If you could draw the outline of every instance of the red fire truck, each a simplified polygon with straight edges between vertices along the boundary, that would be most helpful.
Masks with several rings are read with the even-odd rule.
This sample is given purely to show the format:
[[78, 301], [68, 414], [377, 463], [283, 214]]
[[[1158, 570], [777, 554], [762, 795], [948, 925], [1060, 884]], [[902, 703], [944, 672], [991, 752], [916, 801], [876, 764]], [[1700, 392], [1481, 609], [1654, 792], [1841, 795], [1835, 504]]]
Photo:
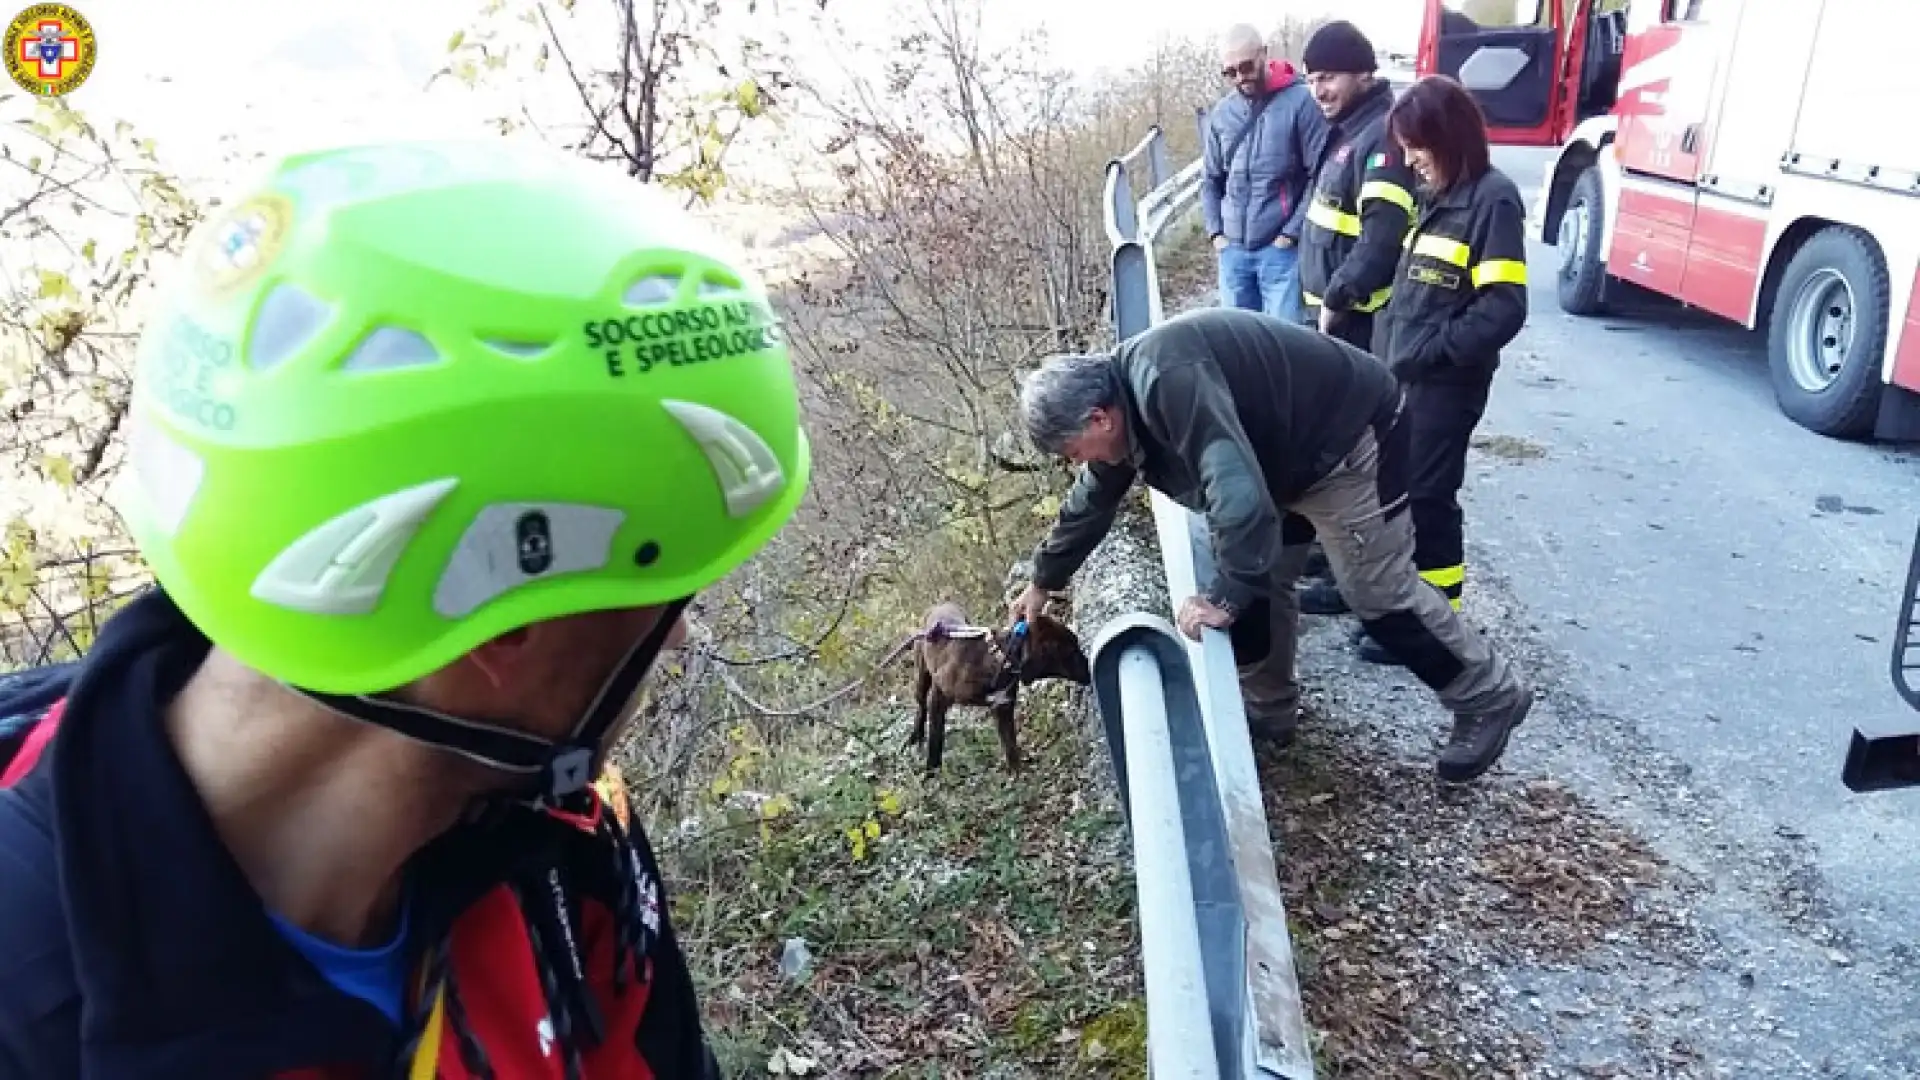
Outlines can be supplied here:
[[1863, 0], [1427, 0], [1416, 70], [1452, 75], [1477, 96], [1497, 143], [1557, 147], [1534, 209], [1539, 238], [1559, 250], [1557, 290], [1561, 308], [1578, 316], [1601, 312], [1624, 281], [1765, 332], [1773, 386], [1781, 410], [1806, 428], [1838, 438], [1920, 439], [1920, 129], [1909, 113], [1920, 100], [1920, 46], [1904, 21], [1909, 5]]

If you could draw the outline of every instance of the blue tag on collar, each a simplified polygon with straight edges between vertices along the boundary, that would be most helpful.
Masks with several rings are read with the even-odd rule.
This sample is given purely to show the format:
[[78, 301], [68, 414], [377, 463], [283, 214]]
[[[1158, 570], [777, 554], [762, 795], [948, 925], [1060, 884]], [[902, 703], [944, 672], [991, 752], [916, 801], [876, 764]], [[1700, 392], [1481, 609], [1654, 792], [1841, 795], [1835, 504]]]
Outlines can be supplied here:
[[1023, 636], [1027, 633], [1028, 627], [1026, 620], [1022, 619], [1015, 624], [1012, 630], [1013, 636], [1018, 637]]

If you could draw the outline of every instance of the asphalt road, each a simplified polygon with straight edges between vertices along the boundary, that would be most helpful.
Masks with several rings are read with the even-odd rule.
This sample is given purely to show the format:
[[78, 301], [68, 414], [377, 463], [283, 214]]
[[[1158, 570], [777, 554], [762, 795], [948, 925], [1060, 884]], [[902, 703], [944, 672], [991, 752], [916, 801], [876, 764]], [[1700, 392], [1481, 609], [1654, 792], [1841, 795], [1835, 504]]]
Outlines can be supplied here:
[[[1774, 406], [1760, 334], [1649, 298], [1603, 319], [1562, 314], [1553, 293], [1554, 248], [1532, 249], [1532, 317], [1499, 375], [1464, 498], [1474, 566], [1506, 597], [1506, 617], [1551, 658], [1543, 706], [1513, 744], [1511, 768], [1561, 777], [1642, 831], [1662, 853], [1710, 884], [1699, 917], [1725, 950], [1723, 970], [1701, 978], [1695, 1004], [1709, 1056], [1747, 1076], [1920, 1076], [1920, 791], [1855, 797], [1838, 780], [1850, 729], [1920, 727], [1888, 682], [1890, 641], [1920, 502], [1920, 454], [1821, 438], [1791, 423]], [[1504, 150], [1495, 159], [1532, 197], [1545, 155]]]

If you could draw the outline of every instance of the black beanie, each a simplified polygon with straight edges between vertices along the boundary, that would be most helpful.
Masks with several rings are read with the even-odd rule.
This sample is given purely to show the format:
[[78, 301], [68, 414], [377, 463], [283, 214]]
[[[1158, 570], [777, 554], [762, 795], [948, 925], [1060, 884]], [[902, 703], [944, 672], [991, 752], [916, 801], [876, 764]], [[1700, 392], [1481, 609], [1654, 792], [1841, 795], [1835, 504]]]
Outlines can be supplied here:
[[1342, 20], [1326, 24], [1313, 33], [1306, 45], [1302, 59], [1306, 73], [1370, 73], [1376, 70], [1377, 65], [1373, 46], [1360, 30], [1350, 22]]

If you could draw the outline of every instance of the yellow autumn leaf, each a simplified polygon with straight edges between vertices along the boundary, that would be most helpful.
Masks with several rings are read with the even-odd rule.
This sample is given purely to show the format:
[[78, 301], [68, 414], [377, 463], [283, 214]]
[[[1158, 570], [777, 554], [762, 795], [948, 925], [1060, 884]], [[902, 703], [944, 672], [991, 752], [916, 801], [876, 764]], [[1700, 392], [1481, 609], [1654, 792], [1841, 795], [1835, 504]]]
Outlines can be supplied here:
[[877, 839], [881, 834], [881, 827], [878, 821], [873, 819], [869, 818], [865, 824], [863, 830], [866, 836], [871, 839]]
[[902, 804], [898, 794], [890, 790], [883, 789], [878, 795], [878, 808], [882, 813], [892, 816], [897, 816], [901, 811]]
[[866, 836], [864, 830], [858, 827], [850, 827], [846, 831], [851, 851], [851, 857], [856, 861], [864, 860], [866, 853]]
[[76, 481], [73, 464], [69, 459], [58, 455], [44, 455], [41, 462], [42, 471], [61, 488], [72, 489]]
[[743, 116], [750, 118], [759, 116], [763, 112], [761, 95], [756, 81], [752, 79], [745, 79], [735, 89], [736, 104]]

